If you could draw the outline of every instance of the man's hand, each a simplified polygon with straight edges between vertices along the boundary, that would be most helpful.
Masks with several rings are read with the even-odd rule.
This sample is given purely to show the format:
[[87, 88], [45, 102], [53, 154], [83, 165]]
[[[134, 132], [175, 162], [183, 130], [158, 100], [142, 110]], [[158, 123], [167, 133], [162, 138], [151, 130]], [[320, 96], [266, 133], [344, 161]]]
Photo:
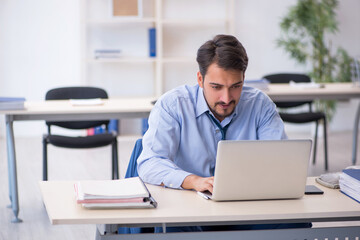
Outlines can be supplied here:
[[207, 178], [196, 176], [198, 175], [188, 175], [184, 180], [181, 186], [182, 188], [187, 189], [193, 189], [197, 191], [201, 191], [202, 192], [207, 190], [211, 192], [212, 194], [213, 190], [214, 177], [205, 177]]

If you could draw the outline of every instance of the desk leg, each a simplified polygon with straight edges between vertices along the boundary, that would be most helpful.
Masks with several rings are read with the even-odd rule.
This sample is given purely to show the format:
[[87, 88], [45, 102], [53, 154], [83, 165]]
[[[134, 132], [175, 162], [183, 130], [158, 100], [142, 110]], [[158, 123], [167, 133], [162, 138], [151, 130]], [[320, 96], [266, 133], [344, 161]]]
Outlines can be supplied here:
[[[97, 224], [96, 227], [95, 240], [109, 239], [116, 239], [120, 236], [121, 237], [122, 235], [119, 235], [118, 232], [118, 225], [116, 224]], [[128, 235], [127, 233], [126, 235]]]
[[353, 142], [352, 159], [352, 164], [354, 165], [356, 164], [357, 152], [357, 148], [358, 132], [360, 116], [360, 101], [358, 107], [356, 114], [354, 126], [353, 135]]
[[16, 159], [15, 152], [15, 144], [14, 140], [13, 123], [12, 117], [7, 115], [6, 118], [7, 143], [8, 167], [9, 187], [9, 196], [11, 203], [11, 207], [13, 211], [15, 218], [11, 221], [14, 223], [22, 222], [22, 220], [18, 218], [19, 208], [18, 194], [17, 181]]

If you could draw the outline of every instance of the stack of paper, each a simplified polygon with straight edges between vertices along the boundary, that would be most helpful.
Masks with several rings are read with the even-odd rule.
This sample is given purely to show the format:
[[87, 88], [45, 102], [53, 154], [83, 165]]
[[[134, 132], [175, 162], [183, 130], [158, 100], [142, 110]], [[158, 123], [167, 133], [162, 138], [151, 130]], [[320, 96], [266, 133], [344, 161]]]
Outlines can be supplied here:
[[341, 175], [340, 176], [339, 185], [340, 183], [340, 189], [343, 193], [357, 201], [360, 202], [360, 169], [345, 169]]
[[87, 106], [98, 105], [102, 105], [104, 103], [102, 99], [100, 98], [93, 98], [91, 99], [70, 99], [70, 101], [71, 105], [76, 106]]
[[134, 178], [130, 178], [118, 180], [89, 181], [81, 181], [75, 184], [75, 190], [77, 199], [77, 203], [82, 204], [83, 207], [88, 208], [155, 208], [157, 205], [156, 201], [152, 198], [150, 193], [143, 182], [138, 176]]
[[6, 97], [5, 97], [0, 97], [0, 110], [21, 110], [25, 108], [24, 106], [25, 98]]

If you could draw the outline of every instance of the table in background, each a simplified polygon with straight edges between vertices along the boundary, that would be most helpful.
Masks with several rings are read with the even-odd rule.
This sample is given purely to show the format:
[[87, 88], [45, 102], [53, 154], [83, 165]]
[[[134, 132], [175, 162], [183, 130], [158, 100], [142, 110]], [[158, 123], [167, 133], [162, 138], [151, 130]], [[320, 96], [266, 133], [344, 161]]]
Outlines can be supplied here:
[[[300, 88], [291, 86], [288, 84], [269, 84], [269, 89], [264, 92], [274, 101], [282, 102], [295, 101], [301, 101], [324, 100], [349, 100], [355, 98], [360, 98], [360, 87], [354, 87], [352, 83], [324, 83], [321, 88]], [[358, 131], [360, 116], [360, 102], [355, 116], [353, 135], [352, 160], [352, 164], [355, 165], [356, 161], [357, 151], [357, 147]]]
[[15, 146], [15, 142], [13, 126], [13, 121], [31, 121], [35, 120], [56, 121], [70, 121], [93, 120], [104, 120], [128, 118], [147, 118], [153, 106], [151, 102], [155, 99], [149, 98], [113, 98], [111, 99], [104, 99], [102, 105], [73, 106], [69, 100], [54, 100], [33, 102], [31, 101], [25, 101], [25, 110], [8, 110], [0, 111], [0, 114], [5, 114], [6, 126], [8, 165], [9, 189], [9, 195], [13, 212], [15, 217], [12, 221], [15, 222], [22, 222], [18, 217], [19, 209], [17, 178]]
[[[268, 230], [255, 231], [205, 232], [180, 233], [127, 235], [123, 234], [114, 236], [118, 227], [191, 226], [247, 224], [288, 223], [345, 221], [360, 221], [360, 207], [359, 203], [342, 194], [339, 190], [331, 189], [316, 185], [324, 191], [324, 195], [306, 195], [301, 199], [283, 200], [242, 201], [218, 202], [202, 199], [195, 191], [171, 189], [152, 185], [147, 185], [150, 192], [158, 203], [158, 209], [131, 209], [91, 210], [83, 208], [76, 201], [72, 181], [52, 181], [50, 182], [41, 182], [40, 186], [44, 203], [49, 217], [52, 224], [98, 224], [96, 234], [97, 239], [148, 239], [233, 239], [241, 237], [245, 239], [299, 239], [321, 239], [328, 238], [333, 240], [336, 236], [340, 239], [360, 237], [360, 226], [356, 226], [296, 229]], [[316, 184], [314, 178], [308, 178], [308, 184]]]
[[[11, 221], [16, 222], [22, 221], [18, 217], [19, 209], [16, 165], [15, 144], [13, 126], [14, 121], [46, 120], [53, 121], [100, 120], [128, 118], [144, 118], [148, 116], [153, 106], [151, 102], [154, 98], [113, 98], [104, 101], [104, 105], [94, 106], [72, 106], [68, 100], [59, 100], [32, 102], [25, 102], [26, 110], [10, 110], [0, 111], [0, 114], [4, 114], [6, 118], [8, 165], [9, 189], [9, 195], [11, 203], [11, 207], [16, 217]], [[328, 100], [348, 100], [354, 98], [360, 98], [360, 88], [353, 87], [351, 83], [331, 83], [329, 84], [324, 84], [325, 88], [301, 89], [291, 87], [287, 84], [270, 84], [269, 89], [266, 93], [275, 101], [298, 101], [319, 99]], [[356, 161], [357, 139], [358, 126], [360, 117], [360, 103], [359, 105], [355, 121], [353, 137], [353, 150], [352, 159], [354, 165]]]

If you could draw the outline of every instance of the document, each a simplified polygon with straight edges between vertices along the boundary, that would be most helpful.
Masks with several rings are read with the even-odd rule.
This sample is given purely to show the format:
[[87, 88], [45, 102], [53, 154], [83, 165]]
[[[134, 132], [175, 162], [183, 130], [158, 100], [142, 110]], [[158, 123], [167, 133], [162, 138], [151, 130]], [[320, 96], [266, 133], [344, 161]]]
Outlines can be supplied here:
[[103, 104], [103, 100], [99, 98], [95, 98], [91, 99], [70, 99], [70, 101], [71, 105], [76, 106], [86, 106], [101, 105]]

